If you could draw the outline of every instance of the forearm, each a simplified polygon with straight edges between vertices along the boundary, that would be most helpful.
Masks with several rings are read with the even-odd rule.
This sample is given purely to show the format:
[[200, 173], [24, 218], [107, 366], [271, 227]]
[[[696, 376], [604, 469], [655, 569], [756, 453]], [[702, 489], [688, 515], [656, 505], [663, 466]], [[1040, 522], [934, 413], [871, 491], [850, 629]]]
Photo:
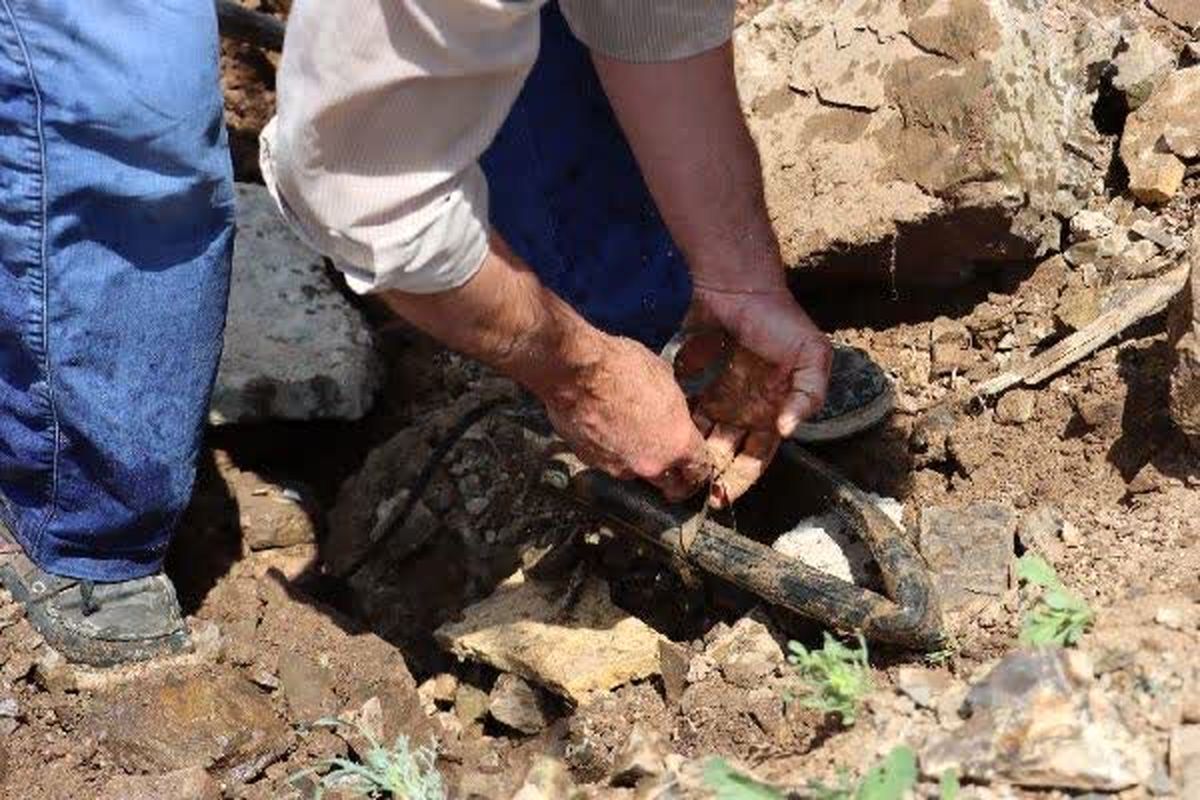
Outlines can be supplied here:
[[764, 201], [760, 162], [740, 109], [734, 77], [730, 43], [687, 59], [660, 63], [634, 64], [592, 54], [598, 73], [667, 226], [686, 257], [698, 285], [743, 292], [779, 288], [784, 277], [777, 239], [771, 226]]
[[581, 318], [574, 310], [541, 283], [536, 276], [494, 232], [490, 238], [490, 252], [474, 277], [461, 287], [433, 294], [418, 294], [396, 291], [380, 292], [380, 296], [394, 312], [447, 346], [472, 357], [509, 376], [544, 399], [552, 402], [557, 394], [581, 383], [587, 371], [593, 367], [604, 335]]

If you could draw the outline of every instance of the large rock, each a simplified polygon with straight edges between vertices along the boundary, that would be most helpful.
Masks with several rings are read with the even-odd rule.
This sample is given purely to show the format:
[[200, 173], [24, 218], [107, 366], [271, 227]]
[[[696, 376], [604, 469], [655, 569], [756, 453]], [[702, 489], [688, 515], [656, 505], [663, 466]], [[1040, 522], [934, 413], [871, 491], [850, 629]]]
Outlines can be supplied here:
[[471, 658], [519, 675], [579, 704], [631, 681], [644, 679], [659, 672], [659, 642], [663, 638], [640, 620], [622, 611], [611, 602], [607, 585], [600, 578], [590, 577], [571, 606], [563, 609], [562, 594], [556, 586], [528, 581], [520, 571], [502, 584], [490, 597], [466, 609], [462, 621], [445, 624], [435, 632], [438, 640], [460, 658]]
[[1186, 172], [1185, 162], [1200, 158], [1200, 65], [1172, 73], [1154, 91], [1143, 105], [1128, 117], [1120, 146], [1120, 155], [1129, 172], [1129, 189], [1139, 201], [1149, 204], [1164, 204], [1179, 190]]
[[929, 507], [923, 510], [918, 544], [936, 583], [944, 611], [952, 627], [975, 620], [979, 614], [998, 606], [1010, 586], [1017, 522], [1015, 511], [1009, 506], [993, 503], [981, 503], [963, 507]]
[[112, 761], [126, 770], [136, 772], [165, 772], [196, 767], [221, 771], [233, 783], [243, 783], [255, 777], [289, 750], [294, 734], [274, 712], [270, 700], [247, 680], [230, 673], [214, 676], [199, 674], [128, 686], [102, 700], [99, 711], [88, 723]]
[[1168, 316], [1169, 341], [1173, 349], [1175, 362], [1170, 382], [1170, 413], [1177, 425], [1196, 442], [1200, 444], [1200, 233], [1196, 233], [1193, 239], [1190, 276], [1183, 289], [1172, 302]]
[[1184, 29], [1191, 31], [1200, 30], [1200, 4], [1193, 0], [1148, 0], [1148, 5], [1163, 17]]
[[1146, 782], [1152, 774], [1153, 760], [1145, 742], [1134, 735], [1092, 680], [1092, 664], [1078, 652], [1046, 649], [1035, 651], [1018, 651], [1007, 656], [969, 693], [963, 710], [969, 717], [964, 725], [931, 740], [921, 754], [922, 772], [935, 777], [952, 768], [964, 779], [985, 782], [1006, 782], [1026, 787], [1105, 791], [1118, 791]]
[[1126, 48], [1114, 58], [1113, 63], [1116, 69], [1113, 86], [1124, 94], [1130, 109], [1135, 110], [1144, 104], [1154, 90], [1174, 69], [1176, 58], [1174, 53], [1156, 40], [1150, 32], [1143, 27], [1124, 39]]
[[1055, 247], [1060, 238], [1059, 171], [1075, 108], [1086, 100], [1081, 90], [1068, 88], [1035, 4], [1004, 0], [800, 0], [774, 3], [736, 32], [739, 86], [751, 130], [762, 152], [768, 205], [788, 263], [800, 267], [828, 264], [838, 269], [864, 263], [881, 275], [927, 271], [957, 275], [974, 263], [1031, 257]]
[[323, 259], [300, 241], [281, 219], [273, 201], [264, 187], [240, 183], [236, 188], [238, 233], [235, 244], [225, 345], [210, 412], [210, 423], [219, 424], [267, 420], [358, 419], [368, 411], [381, 381], [381, 369], [368, 328], [358, 312], [343, 298], [326, 272]]

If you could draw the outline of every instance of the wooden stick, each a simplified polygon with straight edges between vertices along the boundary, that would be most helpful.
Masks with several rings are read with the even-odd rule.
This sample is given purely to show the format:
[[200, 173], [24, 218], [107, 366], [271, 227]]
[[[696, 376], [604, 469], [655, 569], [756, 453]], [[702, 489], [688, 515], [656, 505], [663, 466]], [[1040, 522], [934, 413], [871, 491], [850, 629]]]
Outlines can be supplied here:
[[1018, 367], [1004, 371], [976, 387], [973, 393], [976, 398], [987, 398], [1001, 393], [1017, 385], [1037, 385], [1063, 371], [1096, 351], [1114, 337], [1135, 324], [1163, 310], [1171, 299], [1183, 288], [1191, 266], [1185, 263], [1150, 284], [1134, 290], [1088, 325]]

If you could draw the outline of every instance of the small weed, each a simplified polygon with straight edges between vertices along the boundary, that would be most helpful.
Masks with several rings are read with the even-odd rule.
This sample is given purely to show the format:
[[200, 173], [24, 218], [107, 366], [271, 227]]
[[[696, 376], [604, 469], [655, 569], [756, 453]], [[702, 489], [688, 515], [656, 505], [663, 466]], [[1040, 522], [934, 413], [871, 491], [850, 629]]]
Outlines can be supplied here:
[[716, 800], [783, 800], [784, 795], [779, 791], [736, 770], [721, 758], [712, 758], [705, 765], [703, 773], [704, 784], [713, 792]]
[[842, 773], [837, 787], [829, 787], [819, 782], [810, 783], [809, 788], [815, 800], [904, 800], [916, 784], [918, 776], [915, 753], [908, 747], [898, 746], [892, 750], [883, 762], [870, 769], [856, 786], [852, 786], [847, 775]]
[[961, 788], [959, 779], [957, 773], [954, 769], [947, 769], [941, 776], [939, 783], [939, 794], [940, 800], [957, 800]]
[[1020, 638], [1023, 644], [1068, 646], [1075, 644], [1094, 621], [1095, 613], [1082, 598], [1066, 589], [1051, 566], [1042, 558], [1032, 553], [1027, 553], [1018, 561], [1018, 576], [1028, 583], [1041, 587], [1044, 591], [1038, 602], [1025, 616]]
[[[905, 800], [916, 786], [918, 778], [916, 756], [910, 748], [898, 745], [883, 761], [870, 769], [857, 784], [852, 783], [847, 770], [840, 771], [837, 785], [832, 787], [818, 781], [812, 781], [808, 784], [806, 796], [816, 800]], [[718, 800], [782, 800], [784, 793], [739, 772], [722, 759], [714, 758], [705, 763], [704, 782]], [[942, 775], [939, 790], [941, 800], [957, 800], [959, 784], [954, 770], [948, 770]]]
[[[320, 800], [325, 789], [334, 787], [355, 792], [359, 797], [374, 798], [393, 798], [397, 800], [445, 800], [446, 795], [441, 776], [435, 767], [436, 750], [422, 746], [413, 751], [406, 736], [400, 735], [390, 749], [383, 746], [358, 724], [338, 719], [323, 719], [313, 723], [314, 727], [339, 728], [350, 728], [365, 738], [371, 745], [360, 764], [345, 758], [330, 758], [318, 767], [305, 770], [296, 776], [313, 776], [316, 780], [316, 800]], [[329, 768], [325, 775], [319, 775], [319, 767]]]
[[807, 693], [803, 703], [808, 707], [838, 715], [845, 726], [853, 725], [862, 700], [872, 688], [866, 643], [860, 633], [858, 650], [848, 647], [825, 632], [823, 648], [810, 651], [794, 640], [788, 644], [791, 655], [787, 658], [795, 667]]

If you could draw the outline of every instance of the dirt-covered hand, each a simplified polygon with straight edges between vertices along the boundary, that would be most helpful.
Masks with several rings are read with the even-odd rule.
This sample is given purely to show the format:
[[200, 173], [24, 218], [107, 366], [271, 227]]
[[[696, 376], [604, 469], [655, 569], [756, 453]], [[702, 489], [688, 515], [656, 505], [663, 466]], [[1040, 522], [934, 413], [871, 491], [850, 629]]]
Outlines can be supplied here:
[[[741, 293], [697, 288], [688, 325], [718, 327], [727, 333], [734, 351], [729, 366], [715, 382], [697, 399], [694, 411], [695, 422], [707, 439], [708, 448], [719, 477], [713, 485], [710, 503], [723, 507], [740, 497], [762, 474], [773, 457], [782, 436], [789, 436], [799, 422], [813, 415], [824, 405], [832, 354], [830, 342], [782, 285], [778, 290]], [[680, 356], [684, 367], [705, 355], [686, 352]]]
[[668, 365], [645, 347], [627, 338], [600, 336], [588, 367], [542, 397], [554, 428], [584, 462], [621, 479], [643, 478], [658, 487], [670, 501], [683, 500], [707, 486], [712, 471], [703, 439], [689, 413], [688, 405]]

